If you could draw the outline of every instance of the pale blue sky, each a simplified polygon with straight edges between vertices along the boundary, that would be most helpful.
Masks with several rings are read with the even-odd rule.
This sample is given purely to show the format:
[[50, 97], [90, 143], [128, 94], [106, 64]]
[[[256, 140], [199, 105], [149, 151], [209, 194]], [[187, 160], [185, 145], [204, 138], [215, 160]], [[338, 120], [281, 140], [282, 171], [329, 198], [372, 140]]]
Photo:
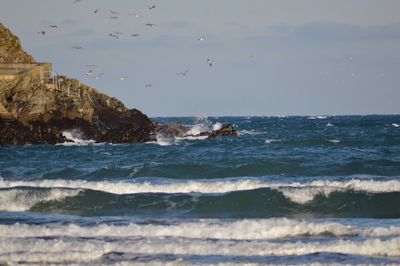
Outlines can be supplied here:
[[[83, 0], [77, 4], [70, 0], [1, 0], [0, 20], [22, 39], [24, 47], [39, 61], [51, 61], [57, 72], [79, 79], [83, 82], [121, 100], [129, 107], [138, 108], [150, 116], [225, 115], [284, 115], [400, 113], [400, 15], [400, 0], [261, 0], [257, 1], [213, 0], [153, 0]], [[100, 65], [92, 71], [105, 74], [96, 80], [86, 77], [86, 64]], [[124, 33], [118, 40], [107, 35], [115, 31]], [[186, 78], [175, 74], [190, 68]], [[114, 20], [110, 11], [120, 12], [119, 18]], [[212, 68], [207, 65], [207, 58], [215, 60]], [[72, 50], [72, 46], [83, 46], [81, 51]], [[44, 37], [36, 33], [42, 30], [48, 32]], [[145, 23], [155, 23], [156, 27], [145, 27]], [[53, 24], [58, 25], [58, 29], [48, 28]], [[129, 37], [134, 33], [140, 33], [139, 37]], [[157, 5], [150, 11], [147, 5]], [[144, 87], [149, 83], [153, 84], [151, 88]], [[120, 76], [128, 76], [121, 82]], [[144, 17], [135, 18], [134, 13]]]

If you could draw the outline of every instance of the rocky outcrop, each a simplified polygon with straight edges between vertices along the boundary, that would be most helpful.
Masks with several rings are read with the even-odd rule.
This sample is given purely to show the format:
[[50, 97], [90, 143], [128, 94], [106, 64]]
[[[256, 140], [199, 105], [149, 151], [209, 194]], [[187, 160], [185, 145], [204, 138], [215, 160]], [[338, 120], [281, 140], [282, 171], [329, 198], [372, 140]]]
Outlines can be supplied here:
[[227, 136], [233, 137], [238, 136], [238, 132], [234, 129], [233, 125], [229, 124], [223, 125], [220, 129], [214, 130], [210, 132], [202, 132], [198, 134], [194, 135], [189, 133], [189, 128], [184, 126], [180, 124], [171, 124], [167, 125], [161, 125], [157, 126], [156, 130], [157, 134], [161, 135], [161, 136], [166, 138], [183, 137], [202, 137], [213, 138]]
[[229, 124], [225, 125], [223, 125], [220, 129], [212, 131], [208, 136], [208, 138], [213, 138], [225, 136], [238, 136], [238, 134], [236, 130], [234, 129], [233, 125]]
[[[126, 108], [123, 103], [73, 79], [62, 76], [44, 78], [42, 69], [38, 66], [32, 65], [30, 69], [16, 75], [11, 79], [2, 79], [0, 75], [0, 145], [54, 143], [68, 141], [61, 132], [68, 130], [78, 130], [82, 133], [82, 137], [100, 142], [127, 143], [135, 143], [153, 140], [156, 126], [147, 116], [138, 110]], [[28, 64], [35, 63], [34, 59], [22, 49], [19, 39], [0, 23], [0, 62], [4, 68], [12, 64]]]
[[156, 130], [158, 134], [166, 138], [180, 137], [184, 137], [187, 136], [189, 129], [189, 128], [182, 125], [181, 124], [173, 123], [174, 124], [164, 125], [159, 125]]

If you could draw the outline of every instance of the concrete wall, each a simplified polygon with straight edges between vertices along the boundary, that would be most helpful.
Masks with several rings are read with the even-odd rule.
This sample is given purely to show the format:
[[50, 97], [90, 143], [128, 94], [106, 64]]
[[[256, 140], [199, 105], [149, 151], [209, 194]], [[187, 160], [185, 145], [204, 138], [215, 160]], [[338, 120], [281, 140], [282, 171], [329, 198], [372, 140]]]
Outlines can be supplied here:
[[29, 74], [33, 80], [41, 81], [44, 83], [48, 83], [52, 77], [52, 65], [49, 63], [40, 63], [36, 64], [0, 64], [0, 80], [10, 80], [14, 79], [19, 76], [17, 75], [26, 74], [29, 72]]

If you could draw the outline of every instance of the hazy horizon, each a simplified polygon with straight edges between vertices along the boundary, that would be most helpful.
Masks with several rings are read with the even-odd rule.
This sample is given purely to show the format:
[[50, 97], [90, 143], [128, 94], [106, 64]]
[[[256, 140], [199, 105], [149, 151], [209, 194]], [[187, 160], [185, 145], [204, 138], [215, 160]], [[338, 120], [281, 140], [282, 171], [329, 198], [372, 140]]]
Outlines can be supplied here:
[[[322, 2], [317, 0], [283, 1], [180, 1], [129, 1], [83, 0], [76, 3], [72, 0], [55, 1], [47, 0], [3, 0], [0, 12], [0, 21], [21, 39], [23, 47], [38, 61], [53, 63], [54, 70], [84, 83], [121, 100], [126, 106], [138, 109], [152, 117], [213, 116], [279, 116], [399, 114], [400, 85], [400, 18], [398, 14], [400, 2], [393, 0], [340, 0], [333, 2]], [[90, 77], [85, 74], [90, 68], [93, 73]], [[213, 60], [212, 68], [207, 61], [207, 57]], [[36, 32], [47, 31], [44, 36]], [[102, 73], [98, 79], [90, 78]], [[94, 64], [99, 67], [84, 67]], [[144, 26], [152, 22], [155, 26]], [[189, 69], [185, 76], [181, 74]], [[130, 36], [137, 33], [137, 37]], [[155, 8], [149, 9], [154, 4]]]

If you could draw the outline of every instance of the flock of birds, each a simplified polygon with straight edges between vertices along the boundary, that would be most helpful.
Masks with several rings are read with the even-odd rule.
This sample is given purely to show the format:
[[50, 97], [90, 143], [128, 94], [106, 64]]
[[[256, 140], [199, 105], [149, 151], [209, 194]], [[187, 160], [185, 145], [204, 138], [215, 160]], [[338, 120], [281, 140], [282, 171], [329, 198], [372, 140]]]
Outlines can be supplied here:
[[[95, 74], [94, 69], [99, 66], [91, 64], [93, 65], [85, 65], [86, 69], [87, 69], [85, 75], [88, 78], [98, 79], [105, 74], [101, 73]], [[109, 16], [108, 18], [112, 20], [116, 20], [120, 18], [121, 13], [113, 10], [109, 10]], [[115, 31], [108, 33], [108, 37], [115, 39], [120, 39], [124, 33], [118, 31]], [[188, 67], [185, 71], [176, 73], [177, 75], [182, 77], [186, 77], [190, 70]], [[47, 25], [48, 30], [55, 30], [59, 28], [59, 25]], [[136, 13], [129, 13], [127, 14], [136, 18], [141, 18], [144, 16]], [[79, 51], [84, 48], [81, 46], [73, 46], [70, 48], [74, 51]], [[206, 62], [211, 68], [214, 62], [212, 58], [207, 58]], [[150, 11], [156, 8], [156, 4], [150, 4], [152, 5], [147, 5], [147, 9]], [[43, 36], [47, 34], [47, 30], [41, 30], [36, 33]], [[144, 26], [147, 27], [154, 27], [158, 25], [152, 23], [145, 23]], [[128, 36], [135, 38], [142, 36], [138, 33], [133, 33]], [[93, 14], [99, 14], [103, 11], [100, 9], [93, 10]], [[127, 80], [127, 76], [122, 76], [118, 79], [122, 81]], [[153, 84], [148, 83], [144, 85], [147, 88], [151, 88]], [[198, 37], [197, 41], [201, 42], [204, 41], [204, 37]], [[84, 0], [74, 0], [73, 2], [74, 4], [82, 2]]]

